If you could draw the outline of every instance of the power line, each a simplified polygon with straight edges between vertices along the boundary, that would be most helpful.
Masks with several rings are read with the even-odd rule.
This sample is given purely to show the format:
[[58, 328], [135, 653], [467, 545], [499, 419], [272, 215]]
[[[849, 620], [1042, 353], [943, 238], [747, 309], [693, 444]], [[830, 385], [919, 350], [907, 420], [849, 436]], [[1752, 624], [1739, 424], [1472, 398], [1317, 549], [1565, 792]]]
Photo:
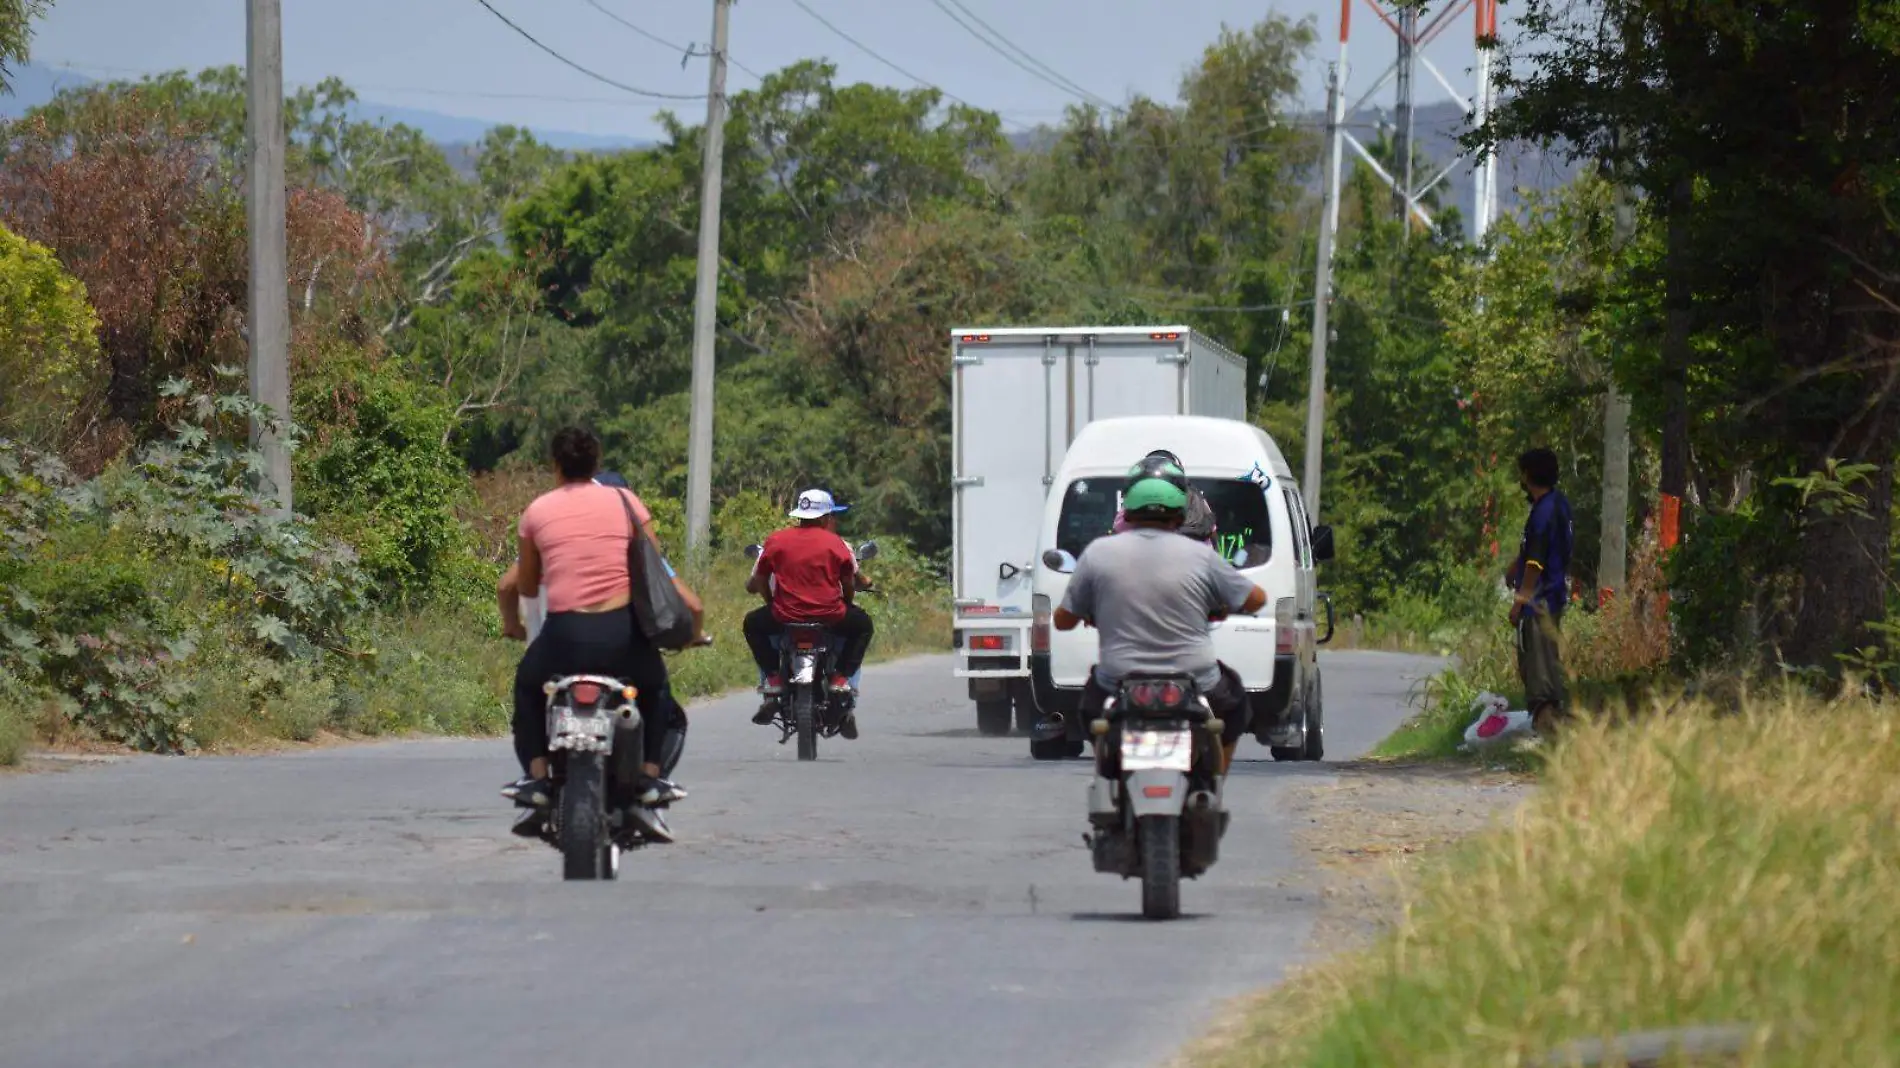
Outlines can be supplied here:
[[[947, 0], [950, 4], [984, 29], [1000, 43], [1021, 56], [1023, 60], [1048, 76], [1039, 75], [1044, 80], [1108, 111], [1117, 112], [1121, 110], [1117, 105], [1085, 89], [1014, 43], [1009, 37], [984, 20], [960, 0]], [[941, 0], [931, 0], [936, 6], [982, 41], [983, 37], [946, 8]], [[996, 45], [984, 40], [986, 45], [996, 50]], [[998, 50], [1007, 58], [1012, 57]], [[1036, 70], [1029, 70], [1031, 74], [1036, 74]], [[1023, 63], [1016, 63], [1021, 68]]]
[[[1074, 95], [1088, 103], [1119, 113], [1120, 108], [1077, 86], [1052, 71], [1039, 70], [1031, 63], [1040, 63], [1030, 56], [1030, 62], [1019, 59], [962, 18], [943, 0], [930, 0], [933, 4], [948, 17], [981, 43], [1030, 75], [1067, 93]], [[999, 34], [1000, 39], [1007, 42], [1007, 38]]]
[[563, 64], [601, 83], [638, 96], [668, 100], [705, 100], [705, 94], [681, 94], [658, 92], [639, 88], [616, 81], [579, 64], [536, 38], [497, 9], [487, 0], [477, 0], [482, 6], [516, 33]]
[[[679, 45], [653, 33], [619, 15], [596, 0], [582, 0], [589, 6], [634, 33], [646, 39], [669, 49], [679, 52], [686, 57], [702, 57], [708, 54], [691, 47]], [[728, 54], [726, 58], [727, 63], [762, 82], [764, 77], [738, 61]]]
[[[947, 99], [978, 110], [991, 110], [980, 107], [917, 75], [882, 55], [835, 24], [812, 8], [802, 0], [792, 0], [793, 4], [828, 30], [868, 56], [901, 75], [920, 85], [934, 90]], [[1001, 118], [1003, 113], [998, 110], [997, 115]], [[1023, 128], [1021, 123], [1015, 123], [1019, 128]]]

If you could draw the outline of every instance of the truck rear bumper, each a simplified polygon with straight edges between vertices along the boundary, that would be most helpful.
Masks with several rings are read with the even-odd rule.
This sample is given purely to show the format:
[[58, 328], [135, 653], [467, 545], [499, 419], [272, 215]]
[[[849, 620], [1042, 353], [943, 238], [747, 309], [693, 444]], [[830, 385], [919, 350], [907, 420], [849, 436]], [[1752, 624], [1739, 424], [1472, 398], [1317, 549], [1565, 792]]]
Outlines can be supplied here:
[[975, 618], [958, 618], [953, 625], [953, 643], [955, 655], [954, 677], [973, 680], [996, 680], [1027, 679], [1031, 673], [1029, 650], [1030, 620], [991, 616]]

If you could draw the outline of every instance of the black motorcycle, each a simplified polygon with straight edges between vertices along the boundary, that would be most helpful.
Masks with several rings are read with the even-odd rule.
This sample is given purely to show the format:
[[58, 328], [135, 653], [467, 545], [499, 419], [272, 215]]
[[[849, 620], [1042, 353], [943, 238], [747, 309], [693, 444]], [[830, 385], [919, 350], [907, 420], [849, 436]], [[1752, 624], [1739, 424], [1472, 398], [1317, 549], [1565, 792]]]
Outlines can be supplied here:
[[621, 852], [649, 844], [637, 820], [628, 813], [644, 762], [641, 714], [634, 704], [635, 688], [618, 679], [593, 674], [561, 677], [546, 683], [550, 773], [555, 799], [540, 836], [562, 853], [564, 880], [610, 880], [616, 878]]
[[[779, 650], [779, 676], [785, 684], [783, 694], [768, 699], [774, 706], [773, 724], [781, 729], [780, 745], [796, 737], [798, 761], [816, 760], [819, 737], [836, 737], [850, 727], [856, 696], [851, 691], [837, 692], [830, 686], [843, 640], [822, 624], [787, 624], [782, 635], [774, 641]], [[879, 552], [876, 542], [865, 542], [855, 552], [860, 563], [875, 557]], [[761, 545], [747, 546], [746, 557], [756, 560], [763, 550]], [[873, 587], [860, 576], [858, 588], [867, 590]]]

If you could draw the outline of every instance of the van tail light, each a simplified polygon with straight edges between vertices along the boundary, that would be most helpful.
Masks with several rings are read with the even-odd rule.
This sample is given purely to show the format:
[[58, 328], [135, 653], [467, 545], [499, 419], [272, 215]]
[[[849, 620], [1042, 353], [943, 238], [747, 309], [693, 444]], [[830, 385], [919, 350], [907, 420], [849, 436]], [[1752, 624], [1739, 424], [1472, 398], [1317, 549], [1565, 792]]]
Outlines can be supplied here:
[[1276, 651], [1283, 656], [1297, 652], [1296, 627], [1296, 600], [1292, 598], [1281, 598], [1276, 601], [1275, 612]]
[[1032, 601], [1032, 611], [1031, 650], [1032, 654], [1048, 655], [1051, 646], [1052, 608], [1051, 598], [1045, 595], [1035, 595]]

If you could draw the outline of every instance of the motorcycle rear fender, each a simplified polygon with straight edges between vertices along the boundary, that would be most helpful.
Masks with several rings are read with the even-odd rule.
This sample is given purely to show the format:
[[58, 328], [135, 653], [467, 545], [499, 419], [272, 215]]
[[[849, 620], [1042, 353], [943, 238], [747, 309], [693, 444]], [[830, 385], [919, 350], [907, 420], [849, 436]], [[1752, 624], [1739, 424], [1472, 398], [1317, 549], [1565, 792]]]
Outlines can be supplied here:
[[1127, 773], [1124, 777], [1124, 791], [1131, 813], [1136, 819], [1152, 815], [1177, 815], [1182, 812], [1188, 797], [1187, 776], [1179, 771], [1153, 769]]

